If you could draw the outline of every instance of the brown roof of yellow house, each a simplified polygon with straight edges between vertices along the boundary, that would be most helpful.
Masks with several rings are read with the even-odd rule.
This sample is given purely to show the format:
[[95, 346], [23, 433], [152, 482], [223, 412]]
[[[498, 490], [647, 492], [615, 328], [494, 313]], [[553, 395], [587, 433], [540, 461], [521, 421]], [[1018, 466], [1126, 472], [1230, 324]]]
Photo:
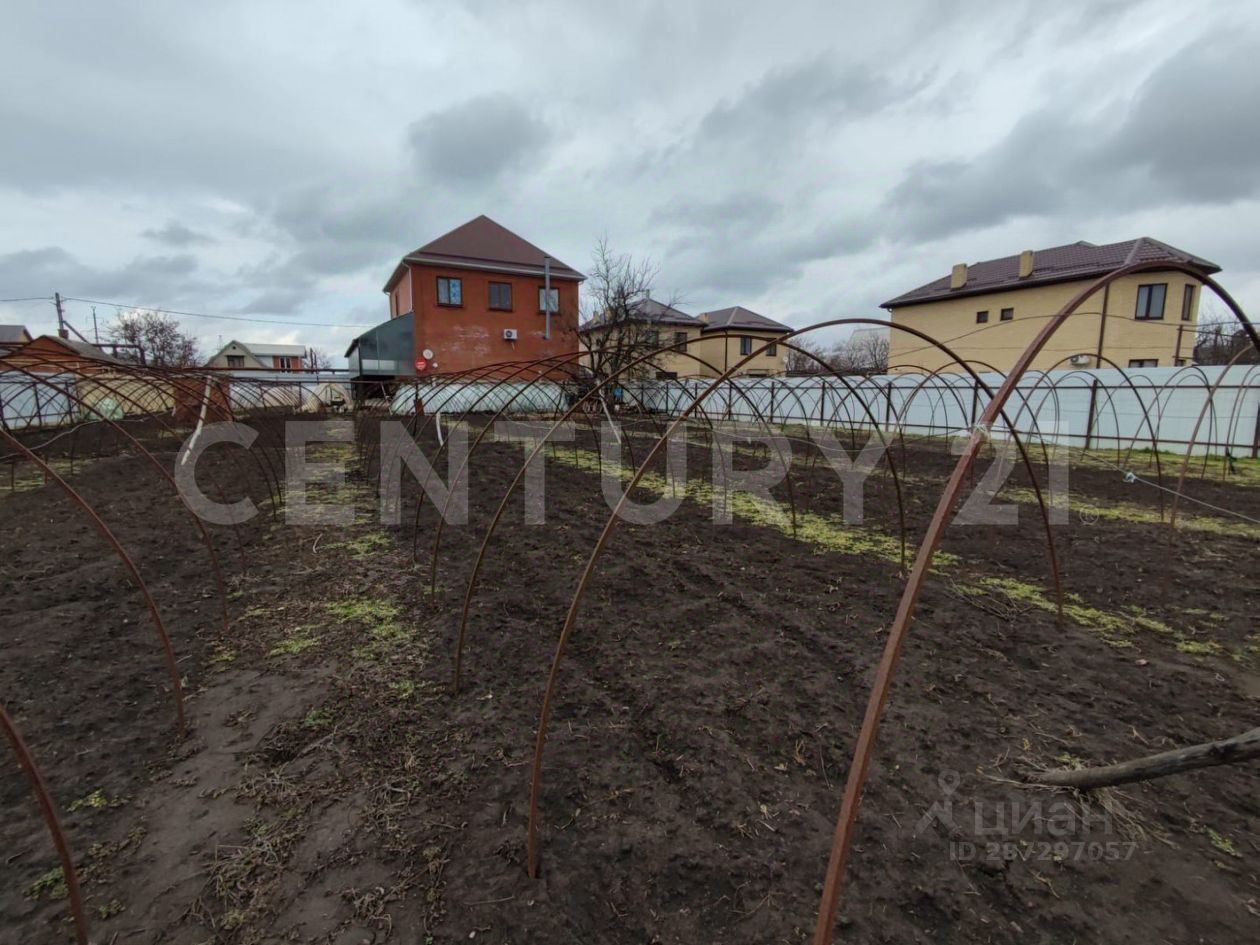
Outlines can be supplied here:
[[[704, 323], [698, 319], [674, 307], [650, 298], [646, 298], [632, 305], [627, 320], [647, 323], [669, 325], [694, 326], [703, 329]], [[596, 315], [581, 327], [580, 331], [587, 332], [604, 327], [609, 320], [602, 315]]]
[[965, 284], [959, 288], [951, 288], [951, 275], [945, 276], [884, 302], [882, 308], [893, 308], [1024, 287], [1099, 277], [1120, 267], [1141, 262], [1174, 262], [1191, 266], [1208, 275], [1220, 271], [1220, 267], [1214, 263], [1149, 237], [1142, 238], [1098, 246], [1085, 241], [1034, 251], [1032, 273], [1024, 277], [1020, 276], [1020, 254], [968, 265]]
[[705, 331], [732, 330], [739, 329], [787, 333], [792, 331], [791, 327], [740, 306], [736, 306], [703, 313], [699, 318], [706, 323]]

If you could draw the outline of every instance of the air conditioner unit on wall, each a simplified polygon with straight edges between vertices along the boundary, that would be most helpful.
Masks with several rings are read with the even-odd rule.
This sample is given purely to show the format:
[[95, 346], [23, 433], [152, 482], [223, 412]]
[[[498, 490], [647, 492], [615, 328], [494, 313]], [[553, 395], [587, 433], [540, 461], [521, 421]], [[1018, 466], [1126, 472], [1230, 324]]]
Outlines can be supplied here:
[[503, 336], [504, 340], [513, 341], [517, 340], [518, 334], [516, 329], [507, 328], [503, 330]]
[[1089, 364], [1092, 359], [1092, 356], [1087, 354], [1075, 354], [1070, 359], [1071, 364], [1078, 366], [1083, 366]]

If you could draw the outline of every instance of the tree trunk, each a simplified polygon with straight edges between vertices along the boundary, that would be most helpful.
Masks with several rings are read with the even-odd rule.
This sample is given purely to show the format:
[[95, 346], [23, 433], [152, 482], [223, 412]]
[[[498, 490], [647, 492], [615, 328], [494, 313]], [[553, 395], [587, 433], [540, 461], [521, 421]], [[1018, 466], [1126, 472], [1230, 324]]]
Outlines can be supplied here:
[[1078, 769], [1061, 769], [1026, 773], [1026, 779], [1038, 783], [1088, 789], [1152, 779], [1194, 769], [1260, 758], [1260, 728], [1255, 728], [1240, 735], [1102, 767]]

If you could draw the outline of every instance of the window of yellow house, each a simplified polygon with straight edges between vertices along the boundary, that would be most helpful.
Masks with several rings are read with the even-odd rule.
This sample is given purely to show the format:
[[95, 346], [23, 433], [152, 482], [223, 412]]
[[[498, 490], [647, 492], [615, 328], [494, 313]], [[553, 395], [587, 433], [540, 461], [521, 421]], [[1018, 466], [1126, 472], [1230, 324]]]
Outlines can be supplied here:
[[1184, 288], [1181, 315], [1181, 321], [1189, 321], [1193, 320], [1195, 292], [1196, 287], [1192, 284], [1187, 284]]
[[1000, 309], [1000, 321], [1009, 321], [1013, 320], [1014, 314], [1014, 309], [1010, 307]]
[[688, 336], [686, 331], [676, 331], [674, 334], [674, 343], [677, 347], [678, 351], [682, 352], [687, 350], [687, 340]]
[[1151, 368], [1158, 367], [1158, 359], [1154, 358], [1140, 358], [1136, 359], [1130, 359], [1128, 363], [1128, 368]]
[[766, 347], [765, 352], [765, 356], [772, 357], [776, 356], [777, 350], [777, 344], [772, 343]]
[[655, 329], [645, 331], [645, 344], [652, 348], [660, 348], [660, 331]]
[[1135, 318], [1142, 320], [1162, 320], [1164, 316], [1164, 309], [1167, 284], [1153, 284], [1139, 285], [1137, 293], [1137, 300]]
[[752, 353], [753, 345], [753, 339], [748, 336], [740, 336], [740, 355], [749, 355]]
[[989, 312], [986, 310], [976, 312], [976, 323], [979, 324], [987, 323], [989, 319]]

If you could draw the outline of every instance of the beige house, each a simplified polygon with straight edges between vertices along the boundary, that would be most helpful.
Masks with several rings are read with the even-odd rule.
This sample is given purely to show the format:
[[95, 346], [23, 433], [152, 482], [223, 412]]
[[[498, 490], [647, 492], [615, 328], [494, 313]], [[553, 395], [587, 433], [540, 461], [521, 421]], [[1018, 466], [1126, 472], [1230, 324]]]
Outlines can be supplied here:
[[[1126, 265], [1142, 262], [1177, 262], [1208, 276], [1221, 270], [1218, 265], [1147, 237], [1106, 245], [1080, 242], [972, 264], [956, 264], [952, 273], [883, 303], [891, 316], [889, 371], [960, 371], [945, 352], [895, 327], [901, 325], [922, 331], [946, 345], [975, 368], [1008, 371], [1051, 316], [1097, 278]], [[1031, 364], [1034, 371], [1087, 367], [1163, 367], [1190, 364], [1193, 358], [1201, 282], [1178, 271], [1152, 269], [1121, 278], [1088, 298], [1050, 340]]]
[[301, 345], [288, 345], [265, 343], [248, 343], [232, 340], [206, 362], [206, 367], [226, 369], [246, 369], [291, 372], [305, 370], [308, 349]]
[[593, 370], [598, 370], [602, 351], [619, 344], [631, 344], [645, 351], [672, 346], [673, 350], [660, 352], [649, 361], [651, 368], [646, 373], [657, 378], [717, 377], [768, 342], [770, 346], [736, 371], [735, 376], [762, 376], [785, 373], [787, 365], [787, 349], [773, 341], [791, 331], [789, 327], [739, 306], [691, 316], [674, 307], [648, 299], [637, 305], [633, 327], [607, 327], [594, 320], [583, 326], [579, 333], [586, 356], [584, 363]]
[[787, 372], [788, 350], [784, 345], [774, 344], [775, 340], [792, 331], [790, 327], [740, 306], [700, 313], [698, 319], [704, 324], [701, 348], [697, 353], [720, 372], [724, 372], [747, 356], [766, 346], [746, 364], [737, 370], [736, 376], [765, 376], [781, 374]]

